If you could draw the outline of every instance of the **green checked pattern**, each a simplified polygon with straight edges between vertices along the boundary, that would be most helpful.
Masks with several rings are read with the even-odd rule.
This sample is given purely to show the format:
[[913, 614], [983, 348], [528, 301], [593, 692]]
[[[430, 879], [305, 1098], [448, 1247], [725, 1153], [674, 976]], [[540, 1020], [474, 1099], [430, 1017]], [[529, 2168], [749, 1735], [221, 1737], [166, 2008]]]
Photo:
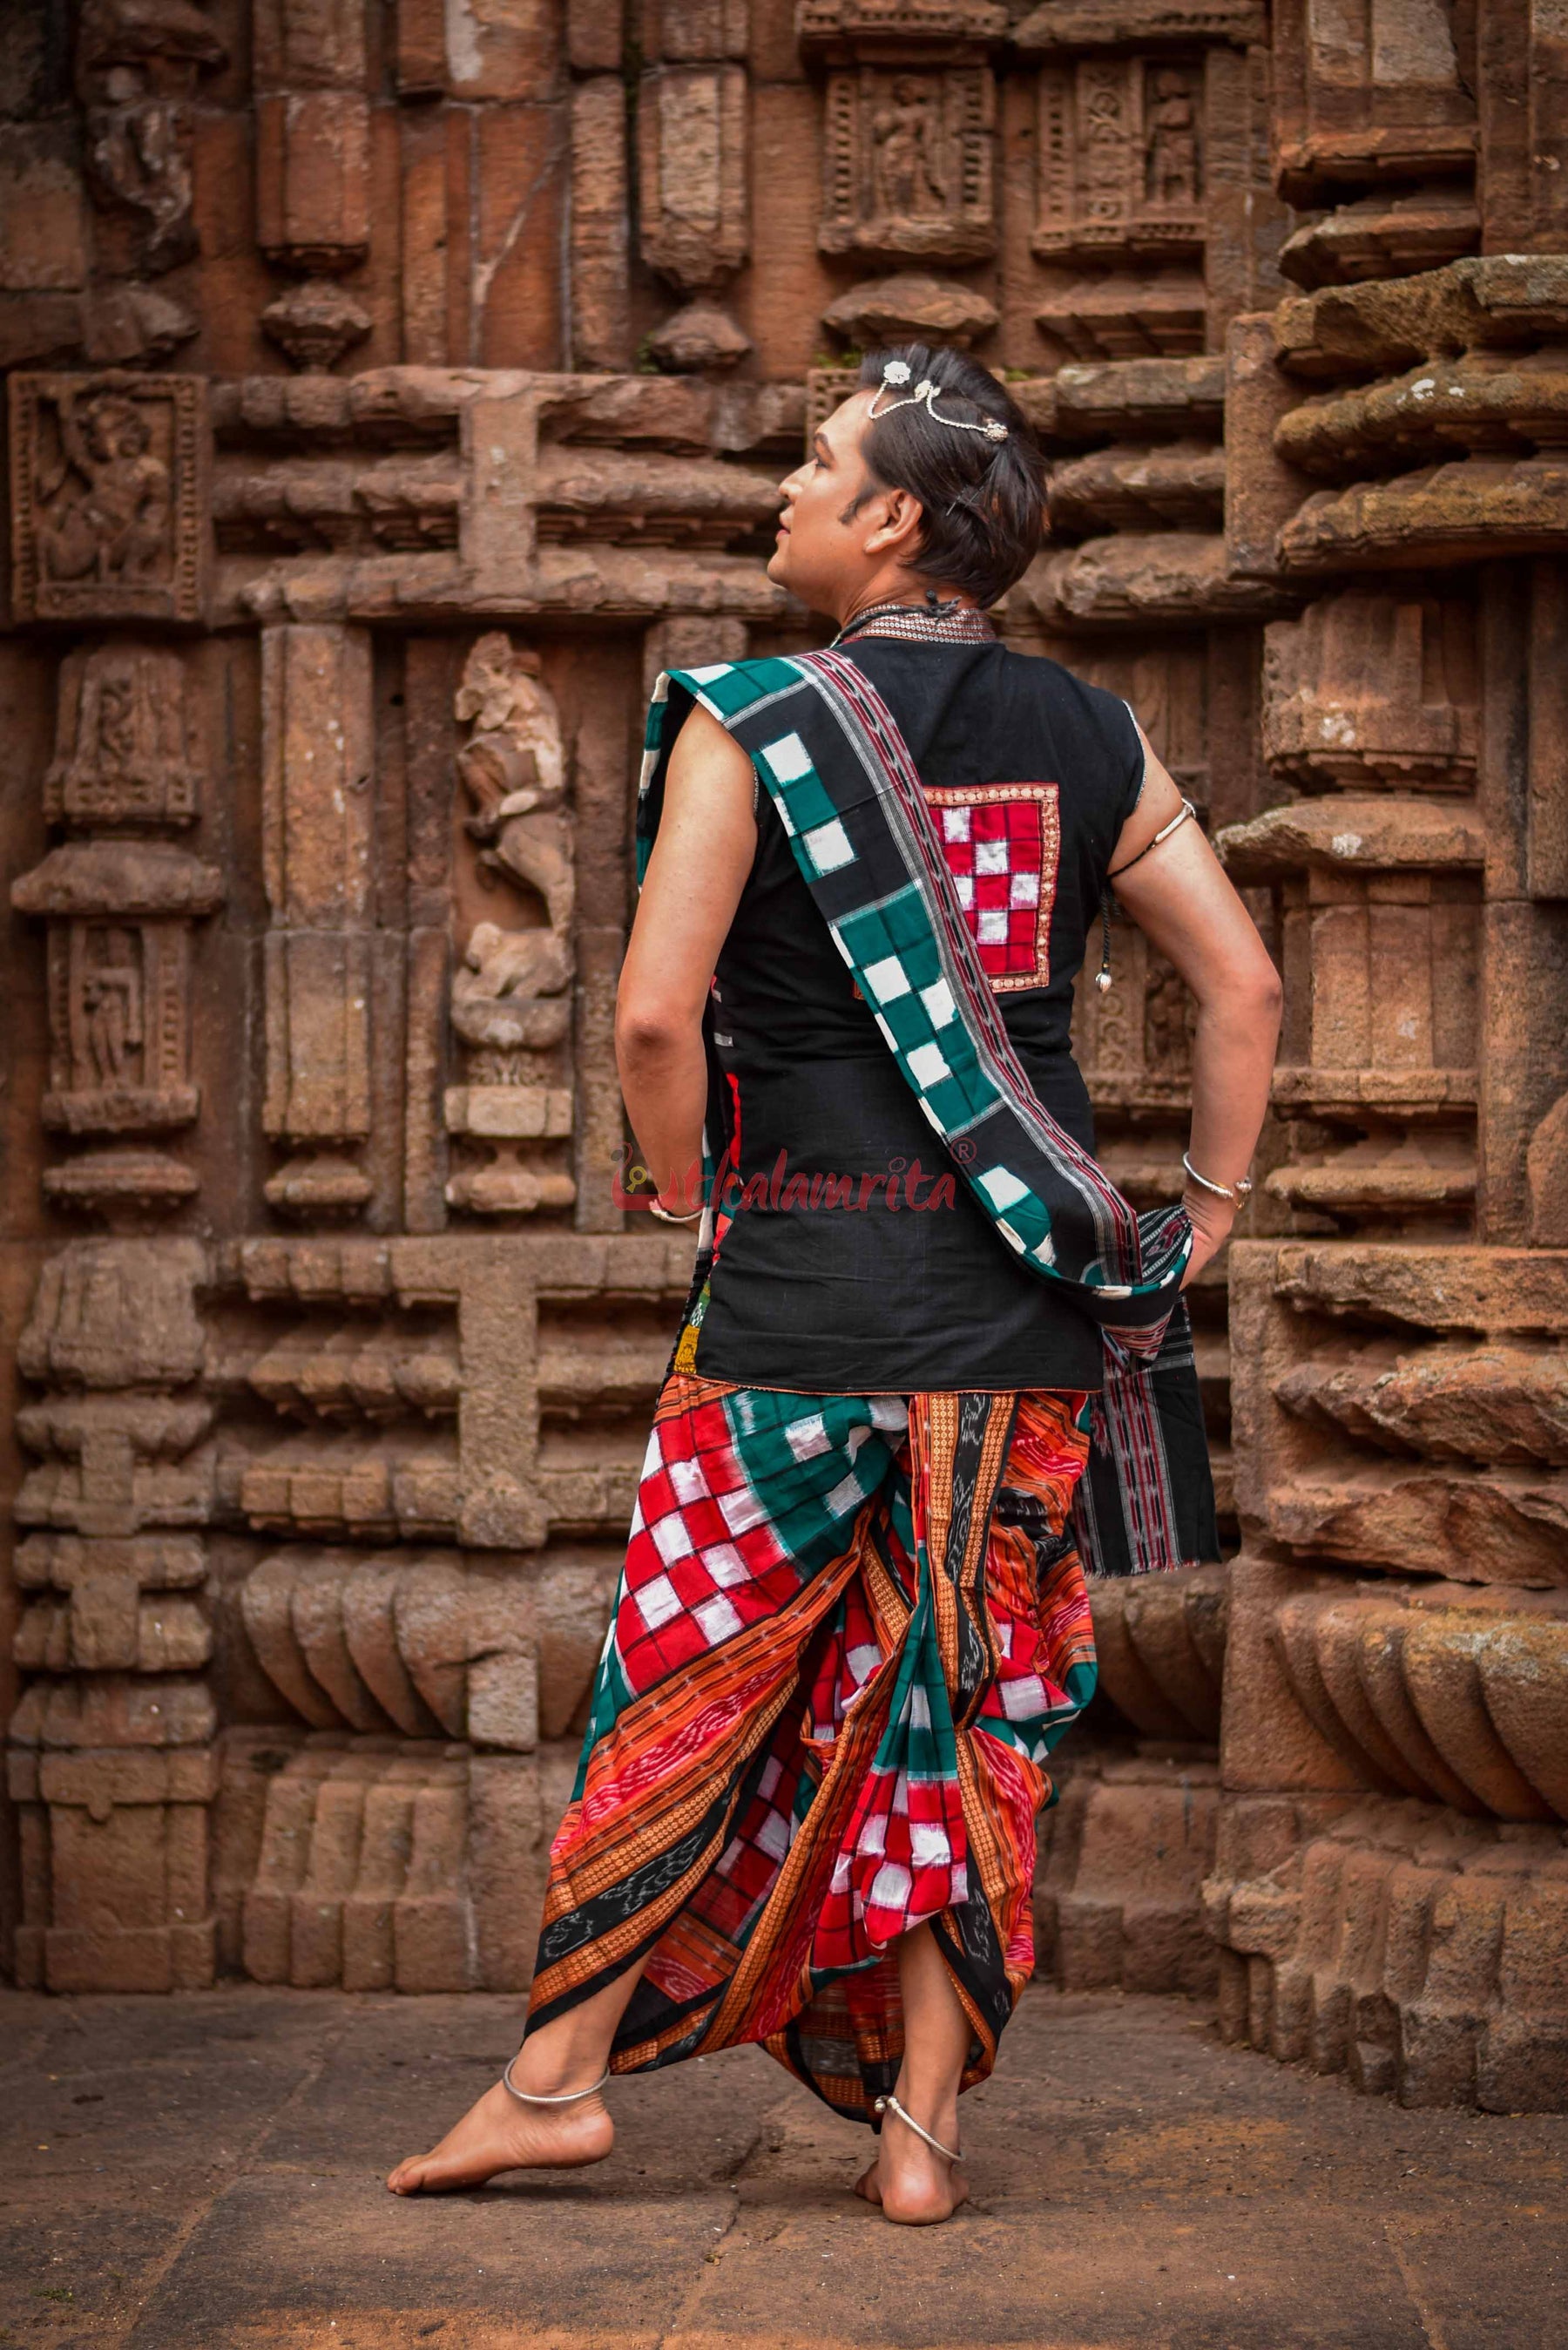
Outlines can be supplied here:
[[[943, 973], [939, 944], [922, 891], [913, 883], [828, 923], [835, 943], [873, 1009], [878, 1026], [932, 1128], [947, 1142], [963, 1136], [1003, 1103]], [[789, 834], [798, 863], [824, 878], [855, 862], [855, 852], [837, 809], [798, 733], [788, 729], [751, 754]], [[725, 724], [771, 698], [797, 692], [808, 682], [790, 661], [769, 659], [667, 673], [659, 679], [649, 711], [642, 792], [647, 795], [659, 762], [670, 682], [679, 682]], [[962, 1170], [1007, 1244], [1044, 1269], [1056, 1265], [1049, 1211], [1037, 1193], [1013, 1171], [1000, 1164], [982, 1170], [965, 1163]], [[1105, 1295], [1127, 1295], [1125, 1287], [1099, 1283]], [[639, 825], [639, 879], [648, 857]]]

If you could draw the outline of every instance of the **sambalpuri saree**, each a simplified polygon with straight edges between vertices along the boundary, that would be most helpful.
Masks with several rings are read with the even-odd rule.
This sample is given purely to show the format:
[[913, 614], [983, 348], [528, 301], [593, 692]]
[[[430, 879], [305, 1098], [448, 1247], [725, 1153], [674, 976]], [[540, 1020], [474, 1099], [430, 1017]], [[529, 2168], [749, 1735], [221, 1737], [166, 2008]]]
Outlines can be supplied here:
[[911, 1928], [929, 1923], [972, 2028], [964, 2086], [984, 2077], [1032, 1960], [1034, 1816], [1051, 1794], [1044, 1757], [1094, 1690], [1095, 1666], [1085, 1571], [1140, 1573], [1214, 1554], [1212, 1495], [1180, 1285], [1191, 1228], [1179, 1207], [1138, 1216], [1036, 1098], [1006, 1035], [893, 714], [851, 662], [829, 653], [670, 673], [656, 687], [639, 813], [639, 870], [658, 827], [671, 710], [700, 700], [746, 749], [787, 830], [799, 869], [921, 1111], [1005, 1244], [1045, 1281], [1065, 1284], [1106, 1336], [1104, 1393], [1033, 1391], [808, 1395], [701, 1377], [692, 1357], [724, 1217], [705, 1215], [691, 1295], [658, 1404], [573, 1797], [555, 1844], [528, 2027], [536, 2028], [645, 1960], [610, 2056], [615, 2072], [644, 2070], [740, 2041], [756, 2041], [841, 2112], [862, 2118], [896, 2077], [902, 2049], [896, 1945]]

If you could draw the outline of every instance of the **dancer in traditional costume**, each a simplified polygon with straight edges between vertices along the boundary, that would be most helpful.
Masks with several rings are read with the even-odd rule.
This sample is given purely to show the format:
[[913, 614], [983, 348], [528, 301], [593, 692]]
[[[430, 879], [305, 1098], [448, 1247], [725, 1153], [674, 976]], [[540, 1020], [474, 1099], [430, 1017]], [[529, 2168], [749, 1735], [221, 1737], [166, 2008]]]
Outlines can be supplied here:
[[[506, 2168], [592, 2162], [609, 2150], [608, 2079], [753, 2040], [835, 2109], [879, 2132], [859, 2190], [897, 2221], [941, 2220], [962, 2198], [957, 2099], [987, 2074], [1030, 1968], [1036, 1814], [1052, 1794], [1047, 1755], [1094, 1690], [1087, 1575], [1152, 1572], [1217, 1555], [1211, 1486], [1183, 1289], [1229, 1233], [1264, 1112], [1278, 1022], [1279, 983], [1255, 930], [1126, 703], [1000, 641], [985, 612], [1023, 574], [1042, 535], [1042, 468], [1023, 418], [1001, 384], [965, 354], [915, 346], [877, 358], [788, 481], [771, 577], [840, 624], [828, 650], [669, 672], [655, 688], [638, 818], [641, 895], [621, 982], [617, 1031], [625, 1100], [665, 1217], [698, 1224], [696, 1274], [659, 1396], [572, 1800], [556, 1840], [525, 2035], [505, 2074], [433, 2152], [392, 2172], [399, 2193], [474, 2184]], [[1107, 885], [1196, 996], [1191, 1140], [1183, 1202], [1137, 1214], [1096, 1161], [1089, 1100], [1068, 1044], [1074, 983], [1098, 921], [1108, 971]]]

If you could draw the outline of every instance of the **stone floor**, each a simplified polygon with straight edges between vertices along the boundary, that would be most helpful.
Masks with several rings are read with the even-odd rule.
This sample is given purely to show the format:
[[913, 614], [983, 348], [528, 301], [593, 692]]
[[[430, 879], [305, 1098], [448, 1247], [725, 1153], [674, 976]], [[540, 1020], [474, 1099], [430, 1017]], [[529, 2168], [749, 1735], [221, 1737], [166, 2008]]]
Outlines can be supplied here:
[[615, 2087], [618, 2151], [598, 2170], [424, 2203], [391, 2199], [379, 2181], [393, 2157], [424, 2143], [480, 2089], [514, 2043], [516, 2003], [497, 1998], [365, 1999], [239, 1988], [172, 2001], [0, 1995], [0, 2123], [6, 2139], [0, 2214], [0, 2344], [167, 2350], [715, 2350], [731, 2344], [789, 2350], [957, 2350], [957, 2345], [1126, 2350], [1568, 2350], [1568, 2119], [1405, 2111], [1220, 2044], [1206, 2012], [1180, 2001], [1030, 1992], [1007, 2040], [1000, 2075], [964, 2103], [975, 2199], [950, 2226], [923, 2233], [894, 2230], [846, 2192], [867, 2142], [749, 2049]]

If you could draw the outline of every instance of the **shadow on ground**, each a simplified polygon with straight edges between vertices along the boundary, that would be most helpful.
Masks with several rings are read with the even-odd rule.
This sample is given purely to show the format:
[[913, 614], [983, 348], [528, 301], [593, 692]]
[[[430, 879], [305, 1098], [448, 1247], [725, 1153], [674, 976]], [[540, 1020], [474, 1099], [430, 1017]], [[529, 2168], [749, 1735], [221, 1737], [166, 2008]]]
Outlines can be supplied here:
[[1180, 2001], [1030, 1992], [1005, 2042], [1002, 2072], [963, 2105], [974, 2201], [945, 2229], [896, 2231], [847, 2192], [868, 2144], [750, 2048], [614, 2086], [618, 2149], [593, 2173], [513, 2179], [464, 2198], [400, 2202], [380, 2186], [393, 2159], [431, 2141], [490, 2078], [514, 2043], [519, 2003], [497, 1998], [363, 1999], [244, 1988], [173, 2000], [0, 1996], [0, 2119], [6, 2138], [0, 2202], [0, 2345], [146, 2350], [1568, 2350], [1568, 2119], [1407, 2111], [1220, 2044], [1207, 2012]]

